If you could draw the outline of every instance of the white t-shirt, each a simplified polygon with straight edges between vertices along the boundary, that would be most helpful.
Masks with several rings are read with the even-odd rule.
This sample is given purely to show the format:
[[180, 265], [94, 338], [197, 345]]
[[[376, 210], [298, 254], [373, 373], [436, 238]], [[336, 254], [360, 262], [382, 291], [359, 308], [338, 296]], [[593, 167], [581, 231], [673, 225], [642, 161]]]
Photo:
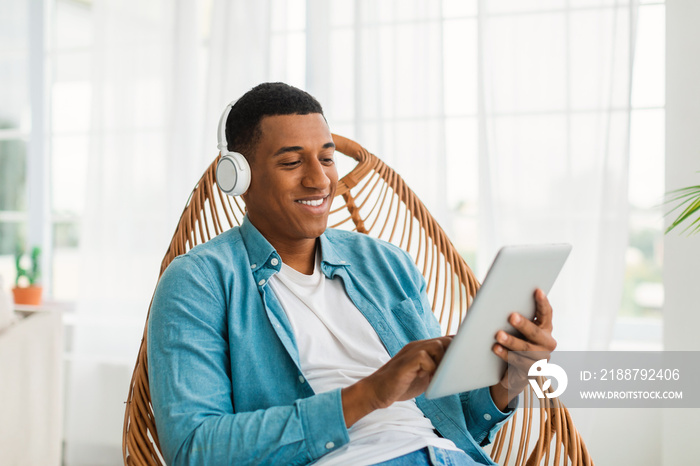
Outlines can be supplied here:
[[[283, 307], [293, 329], [299, 352], [302, 372], [315, 392], [320, 393], [348, 386], [371, 374], [391, 358], [370, 324], [348, 297], [340, 279], [331, 280], [322, 275], [318, 258], [313, 275], [305, 275], [282, 263], [281, 272], [270, 278], [269, 283]], [[453, 441], [437, 436], [430, 420], [424, 416], [413, 399], [402, 402], [397, 402], [385, 409], [377, 410], [362, 418], [349, 428], [349, 443], [319, 459], [316, 464], [328, 465], [345, 464], [372, 464], [392, 459], [428, 446], [454, 450], [458, 450]]]

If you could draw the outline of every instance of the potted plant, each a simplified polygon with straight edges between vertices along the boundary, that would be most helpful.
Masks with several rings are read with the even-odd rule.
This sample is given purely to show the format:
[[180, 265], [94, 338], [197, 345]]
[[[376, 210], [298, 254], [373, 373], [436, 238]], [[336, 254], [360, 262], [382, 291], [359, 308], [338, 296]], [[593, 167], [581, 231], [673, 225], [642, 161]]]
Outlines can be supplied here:
[[40, 305], [43, 290], [39, 282], [41, 271], [40, 262], [41, 248], [34, 246], [28, 256], [21, 248], [16, 249], [15, 260], [17, 275], [15, 286], [13, 289], [14, 300], [16, 304], [33, 305]]

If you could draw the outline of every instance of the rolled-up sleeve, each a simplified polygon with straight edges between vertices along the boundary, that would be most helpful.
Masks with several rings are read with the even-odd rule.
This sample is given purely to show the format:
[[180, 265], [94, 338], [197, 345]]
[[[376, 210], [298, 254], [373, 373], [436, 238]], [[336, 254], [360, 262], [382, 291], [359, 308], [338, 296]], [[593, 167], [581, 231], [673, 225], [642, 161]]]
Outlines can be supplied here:
[[465, 416], [466, 423], [471, 435], [479, 445], [485, 446], [491, 443], [499, 429], [508, 421], [515, 411], [517, 407], [507, 412], [501, 412], [494, 403], [488, 387], [477, 389], [459, 394]]

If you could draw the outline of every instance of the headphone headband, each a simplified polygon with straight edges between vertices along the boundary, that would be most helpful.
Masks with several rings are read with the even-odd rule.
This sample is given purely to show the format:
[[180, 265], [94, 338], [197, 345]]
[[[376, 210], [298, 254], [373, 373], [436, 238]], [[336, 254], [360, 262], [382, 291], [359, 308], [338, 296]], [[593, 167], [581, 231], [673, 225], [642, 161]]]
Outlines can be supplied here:
[[221, 116], [218, 127], [218, 143], [217, 147], [223, 156], [224, 152], [228, 153], [228, 145], [225, 132], [228, 115], [229, 115], [233, 105], [236, 103], [234, 101], [228, 104]]

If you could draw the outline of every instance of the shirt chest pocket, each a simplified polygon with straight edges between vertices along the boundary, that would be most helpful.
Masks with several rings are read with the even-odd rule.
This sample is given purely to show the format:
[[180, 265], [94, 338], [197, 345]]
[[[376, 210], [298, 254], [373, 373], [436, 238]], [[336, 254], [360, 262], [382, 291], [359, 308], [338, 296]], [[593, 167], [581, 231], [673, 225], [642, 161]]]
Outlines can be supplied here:
[[[421, 308], [419, 303], [410, 298], [407, 298], [391, 309], [392, 315], [397, 321], [399, 325], [405, 332], [407, 339], [412, 340], [418, 340], [431, 338], [422, 316], [425, 311]], [[429, 309], [427, 312], [431, 312]]]

